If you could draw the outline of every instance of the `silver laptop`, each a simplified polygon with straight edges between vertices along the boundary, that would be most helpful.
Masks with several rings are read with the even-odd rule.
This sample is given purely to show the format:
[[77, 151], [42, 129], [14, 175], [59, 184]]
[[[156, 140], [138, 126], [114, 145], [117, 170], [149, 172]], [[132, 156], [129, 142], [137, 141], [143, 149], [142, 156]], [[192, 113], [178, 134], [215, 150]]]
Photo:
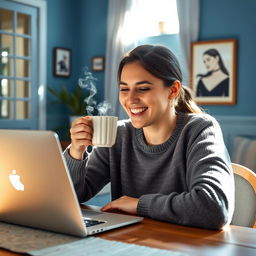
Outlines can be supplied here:
[[57, 134], [50, 131], [12, 130], [0, 130], [0, 221], [38, 228], [63, 233], [82, 237], [142, 221], [142, 217], [131, 216], [113, 213], [104, 213], [99, 211], [81, 210], [73, 186], [65, 160], [63, 156]]

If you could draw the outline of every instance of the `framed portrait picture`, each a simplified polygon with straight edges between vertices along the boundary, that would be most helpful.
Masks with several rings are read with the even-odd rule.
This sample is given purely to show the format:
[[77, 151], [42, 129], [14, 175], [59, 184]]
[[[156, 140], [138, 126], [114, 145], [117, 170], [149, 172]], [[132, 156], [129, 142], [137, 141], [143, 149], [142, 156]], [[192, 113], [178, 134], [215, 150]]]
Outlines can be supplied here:
[[63, 77], [69, 77], [71, 74], [71, 50], [66, 48], [56, 47], [55, 49], [54, 47], [53, 60], [53, 72], [54, 76]]
[[219, 104], [236, 104], [236, 84], [237, 52], [237, 39], [228, 39], [226, 40], [219, 40], [207, 41], [193, 42], [191, 46], [191, 66], [190, 77], [192, 89], [196, 102], [200, 104], [210, 105]]
[[102, 56], [96, 56], [92, 58], [92, 71], [104, 71], [104, 57]]

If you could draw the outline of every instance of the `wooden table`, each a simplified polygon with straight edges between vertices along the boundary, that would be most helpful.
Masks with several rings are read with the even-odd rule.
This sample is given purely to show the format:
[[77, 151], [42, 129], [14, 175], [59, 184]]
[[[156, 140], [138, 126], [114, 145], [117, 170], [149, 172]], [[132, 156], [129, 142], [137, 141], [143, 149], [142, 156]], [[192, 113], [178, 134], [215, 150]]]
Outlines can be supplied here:
[[189, 227], [176, 225], [152, 220], [150, 219], [144, 219], [143, 223], [97, 235], [100, 237], [105, 239], [119, 241], [152, 247], [183, 252], [190, 254], [188, 255], [207, 256], [236, 256], [240, 255], [242, 256], [251, 255], [256, 256], [256, 229], [234, 226], [231, 225], [220, 231], [216, 231]]
[[[147, 218], [141, 223], [113, 230], [97, 235], [97, 236], [108, 240], [112, 240], [130, 243], [152, 247], [183, 252], [190, 254], [188, 255], [205, 256], [256, 256], [256, 229], [234, 226], [230, 226], [221, 231], [217, 231], [181, 226], [152, 220]], [[21, 255], [4, 250], [0, 250], [0, 256], [8, 256]]]

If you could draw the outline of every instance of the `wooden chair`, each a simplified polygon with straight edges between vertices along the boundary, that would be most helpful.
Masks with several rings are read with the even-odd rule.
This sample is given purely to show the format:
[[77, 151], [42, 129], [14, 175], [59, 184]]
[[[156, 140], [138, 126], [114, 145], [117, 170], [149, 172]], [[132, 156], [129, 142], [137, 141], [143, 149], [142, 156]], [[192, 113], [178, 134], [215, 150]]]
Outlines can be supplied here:
[[232, 167], [234, 172], [235, 186], [235, 207], [234, 214], [232, 219], [231, 224], [240, 226], [251, 227], [256, 228], [256, 174], [249, 169], [243, 166], [238, 164], [232, 163]]

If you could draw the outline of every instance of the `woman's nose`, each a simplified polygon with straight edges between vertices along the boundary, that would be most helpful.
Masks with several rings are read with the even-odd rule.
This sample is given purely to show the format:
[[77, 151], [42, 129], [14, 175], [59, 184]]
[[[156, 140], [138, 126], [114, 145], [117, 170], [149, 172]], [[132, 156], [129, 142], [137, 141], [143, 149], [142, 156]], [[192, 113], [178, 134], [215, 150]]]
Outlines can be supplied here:
[[128, 95], [128, 99], [129, 103], [135, 103], [139, 102], [139, 100], [138, 93], [134, 90], [130, 90]]

